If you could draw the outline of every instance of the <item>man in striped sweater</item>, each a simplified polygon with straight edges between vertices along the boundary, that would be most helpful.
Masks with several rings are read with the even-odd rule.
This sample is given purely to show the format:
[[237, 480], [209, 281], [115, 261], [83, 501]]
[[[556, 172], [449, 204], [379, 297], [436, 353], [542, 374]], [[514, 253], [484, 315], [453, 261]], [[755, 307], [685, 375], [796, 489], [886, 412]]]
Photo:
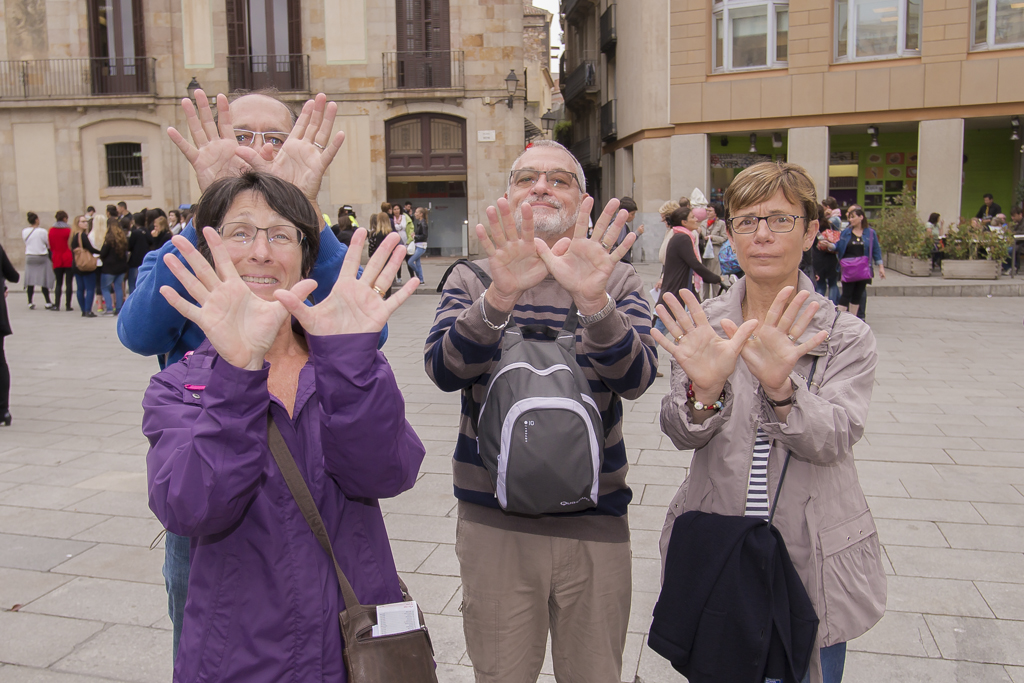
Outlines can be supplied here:
[[[642, 281], [632, 267], [619, 261], [636, 239], [632, 232], [616, 247], [627, 214], [611, 199], [588, 238], [588, 216], [594, 200], [585, 195], [583, 169], [562, 145], [545, 140], [526, 149], [513, 164], [506, 195], [487, 211], [489, 230], [478, 224], [475, 230], [488, 257], [477, 262], [494, 280], [487, 289], [466, 265], [457, 267], [450, 273], [425, 346], [425, 365], [428, 375], [443, 391], [463, 391], [462, 414], [453, 462], [455, 494], [458, 500], [457, 548], [463, 584], [463, 619], [468, 651], [479, 683], [532, 682], [540, 675], [549, 628], [556, 680], [618, 683], [630, 608], [631, 563], [627, 509], [632, 493], [626, 484], [627, 458], [621, 430], [622, 398], [636, 399], [654, 382], [658, 359], [650, 328], [650, 308], [642, 293]], [[528, 517], [500, 510], [489, 475], [480, 460], [467, 392], [479, 406], [494, 364], [499, 360], [504, 323], [512, 317], [518, 325], [562, 326], [573, 302], [577, 306], [576, 358], [587, 378], [603, 418], [605, 452], [597, 507], [584, 512]]]

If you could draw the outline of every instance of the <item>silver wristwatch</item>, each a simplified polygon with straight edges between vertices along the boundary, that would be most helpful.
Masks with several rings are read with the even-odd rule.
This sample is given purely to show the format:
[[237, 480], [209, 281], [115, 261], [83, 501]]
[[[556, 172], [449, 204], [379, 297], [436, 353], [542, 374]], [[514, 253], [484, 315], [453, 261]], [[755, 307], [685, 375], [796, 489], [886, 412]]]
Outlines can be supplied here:
[[610, 295], [606, 293], [607, 299], [607, 304], [599, 311], [592, 315], [586, 315], [578, 314], [579, 323], [585, 326], [595, 323], [605, 318], [615, 310], [615, 301]]

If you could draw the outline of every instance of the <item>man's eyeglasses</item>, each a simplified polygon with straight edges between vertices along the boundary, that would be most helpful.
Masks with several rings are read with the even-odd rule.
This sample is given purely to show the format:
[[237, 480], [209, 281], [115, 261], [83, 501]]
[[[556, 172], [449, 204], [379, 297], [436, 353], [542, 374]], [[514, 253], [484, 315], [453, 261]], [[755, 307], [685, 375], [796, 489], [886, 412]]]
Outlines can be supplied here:
[[574, 180], [582, 193], [583, 189], [577, 176], [572, 172], [560, 170], [542, 171], [534, 169], [517, 169], [510, 172], [510, 186], [522, 189], [532, 188], [538, 181], [542, 175], [546, 177], [547, 183], [557, 190], [569, 190]]
[[259, 132], [240, 129], [234, 129], [234, 134], [239, 145], [243, 146], [252, 147], [257, 137], [261, 139], [261, 146], [265, 144], [271, 144], [275, 150], [280, 149], [287, 139], [289, 134], [285, 132]]
[[798, 220], [805, 218], [801, 216], [781, 214], [775, 214], [768, 216], [761, 216], [747, 215], [732, 217], [728, 219], [729, 226], [735, 234], [750, 234], [756, 232], [761, 220], [765, 221], [770, 231], [774, 233], [787, 233], [793, 230]]
[[248, 245], [253, 243], [259, 231], [265, 231], [268, 242], [271, 246], [283, 248], [299, 246], [303, 240], [304, 234], [297, 228], [290, 225], [280, 225], [261, 228], [244, 222], [233, 222], [222, 225], [218, 231], [224, 241], [237, 244]]

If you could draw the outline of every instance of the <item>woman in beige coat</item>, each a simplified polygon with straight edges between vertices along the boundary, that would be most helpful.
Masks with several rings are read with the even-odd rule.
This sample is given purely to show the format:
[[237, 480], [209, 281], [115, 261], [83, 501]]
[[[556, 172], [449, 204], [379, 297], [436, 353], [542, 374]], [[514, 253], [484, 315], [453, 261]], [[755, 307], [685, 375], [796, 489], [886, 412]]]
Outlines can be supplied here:
[[[748, 168], [736, 177], [725, 194], [729, 235], [745, 276], [724, 295], [700, 305], [689, 291], [679, 293], [692, 315], [671, 295], [658, 312], [669, 333], [651, 332], [673, 357], [671, 390], [662, 403], [661, 427], [679, 449], [695, 449], [689, 474], [671, 503], [662, 536], [663, 559], [675, 518], [691, 509], [726, 515], [767, 517], [788, 450], [791, 456], [774, 519], [820, 620], [817, 634], [818, 656], [813, 657], [808, 678], [812, 683], [837, 683], [841, 681], [847, 641], [863, 634], [884, 614], [886, 585], [876, 529], [858, 479], [852, 448], [864, 433], [877, 359], [875, 340], [869, 327], [852, 315], [839, 314], [829, 300], [814, 293], [812, 282], [798, 270], [803, 250], [810, 249], [818, 229], [814, 183], [800, 166], [766, 162]], [[818, 360], [813, 377], [808, 377], [815, 356]]]

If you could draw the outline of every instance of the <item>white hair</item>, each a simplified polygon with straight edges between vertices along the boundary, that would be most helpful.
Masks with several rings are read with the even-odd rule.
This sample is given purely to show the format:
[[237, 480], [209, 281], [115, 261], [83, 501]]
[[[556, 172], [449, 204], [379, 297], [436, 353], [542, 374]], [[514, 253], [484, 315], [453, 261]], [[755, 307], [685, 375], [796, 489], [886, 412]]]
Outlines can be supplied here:
[[[581, 194], [586, 192], [586, 181], [584, 172], [580, 163], [570, 151], [564, 145], [552, 140], [540, 140], [533, 143], [518, 155], [511, 166], [511, 170], [516, 170], [518, 164], [522, 157], [532, 149], [547, 147], [555, 148], [565, 153], [572, 161], [575, 167], [573, 171], [577, 178]], [[507, 184], [506, 195], [510, 189], [511, 172], [510, 172]]]

